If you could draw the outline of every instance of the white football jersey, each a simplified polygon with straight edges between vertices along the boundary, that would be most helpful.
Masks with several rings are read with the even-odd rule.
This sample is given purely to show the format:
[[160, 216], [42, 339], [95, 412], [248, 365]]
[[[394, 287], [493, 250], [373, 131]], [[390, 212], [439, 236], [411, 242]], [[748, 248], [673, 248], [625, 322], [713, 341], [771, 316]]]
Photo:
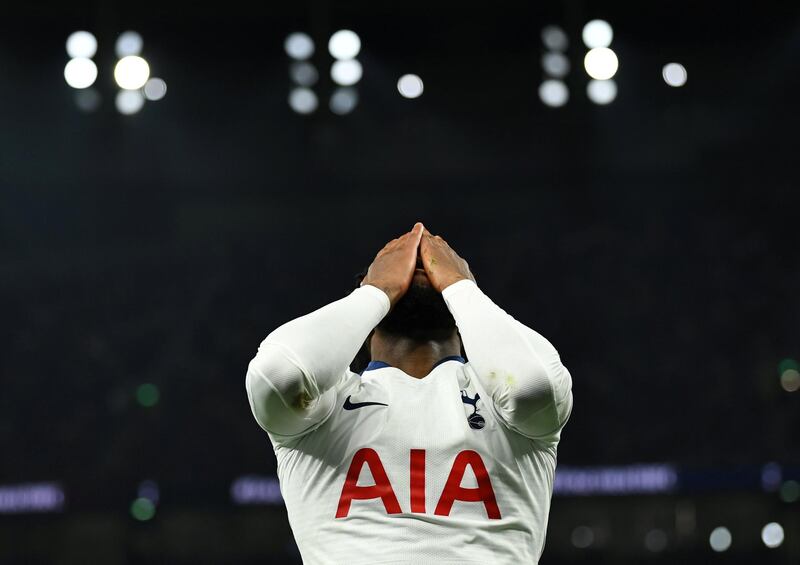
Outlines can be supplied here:
[[560, 432], [572, 409], [571, 376], [548, 341], [501, 310], [469, 279], [447, 287], [442, 294], [457, 324], [468, 359], [452, 355], [441, 360], [421, 380], [376, 359], [359, 376], [347, 367], [370, 332], [389, 310], [389, 299], [381, 290], [366, 284], [344, 298], [278, 328], [265, 339], [247, 371], [247, 392], [254, 415], [271, 439], [277, 456], [280, 485], [295, 538], [305, 564], [434, 564], [449, 563], [536, 564], [543, 550]]

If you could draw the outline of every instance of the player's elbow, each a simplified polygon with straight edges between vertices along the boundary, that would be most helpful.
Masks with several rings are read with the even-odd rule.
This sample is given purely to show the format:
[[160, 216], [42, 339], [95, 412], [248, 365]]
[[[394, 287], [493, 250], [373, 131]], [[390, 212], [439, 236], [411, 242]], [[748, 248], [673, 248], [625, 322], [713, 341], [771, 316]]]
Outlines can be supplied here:
[[546, 366], [538, 362], [531, 363], [521, 375], [518, 382], [509, 382], [508, 393], [508, 402], [513, 412], [519, 419], [540, 418], [555, 419], [557, 423], [561, 423], [562, 416], [559, 407], [567, 393], [571, 390], [571, 378], [566, 368], [558, 361]]
[[262, 374], [257, 370], [251, 360], [246, 373], [245, 384], [248, 400], [253, 416], [260, 426], [267, 432], [270, 428], [270, 419], [271, 411], [269, 407], [273, 402], [275, 391], [265, 381]]
[[259, 424], [265, 430], [272, 431], [283, 413], [299, 408], [303, 397], [303, 384], [302, 373], [289, 361], [284, 353], [278, 348], [263, 343], [254, 359], [250, 361], [246, 373], [245, 386], [252, 413]]

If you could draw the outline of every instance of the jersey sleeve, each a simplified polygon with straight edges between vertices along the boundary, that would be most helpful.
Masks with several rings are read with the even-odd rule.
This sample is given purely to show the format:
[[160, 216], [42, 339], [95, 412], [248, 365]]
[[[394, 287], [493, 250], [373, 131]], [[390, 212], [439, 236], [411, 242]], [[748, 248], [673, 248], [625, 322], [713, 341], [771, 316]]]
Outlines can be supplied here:
[[381, 289], [365, 284], [345, 297], [282, 325], [270, 333], [261, 343], [256, 355], [249, 363], [246, 375], [246, 388], [251, 410], [260, 426], [272, 434], [286, 438], [301, 435], [318, 427], [331, 413], [335, 399], [334, 386], [349, 373], [348, 366], [372, 330], [390, 310], [390, 299]]
[[495, 411], [508, 427], [531, 439], [556, 441], [571, 412], [573, 403], [571, 375], [561, 361], [558, 352], [546, 338], [515, 319], [498, 306], [471, 280], [461, 280], [444, 289], [442, 295], [456, 322], [469, 362], [485, 390], [490, 394]]

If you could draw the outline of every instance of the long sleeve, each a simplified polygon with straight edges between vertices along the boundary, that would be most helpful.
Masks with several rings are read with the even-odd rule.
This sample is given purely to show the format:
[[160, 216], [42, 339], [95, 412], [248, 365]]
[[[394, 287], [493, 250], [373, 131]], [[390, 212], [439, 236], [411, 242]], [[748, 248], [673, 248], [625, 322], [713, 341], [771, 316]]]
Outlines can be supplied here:
[[389, 297], [381, 289], [365, 284], [345, 297], [282, 325], [270, 333], [262, 342], [255, 357], [250, 361], [246, 376], [246, 388], [252, 412], [263, 429], [279, 436], [297, 436], [313, 429], [326, 419], [333, 409], [334, 395], [333, 388], [346, 373], [349, 365], [371, 331], [390, 310]]
[[544, 337], [513, 318], [497, 305], [471, 280], [461, 280], [445, 288], [442, 295], [457, 324], [469, 362], [485, 390], [490, 394], [496, 411], [508, 427], [532, 439], [557, 439], [559, 433], [569, 416], [572, 408], [572, 380], [570, 374], [561, 362], [558, 352]]

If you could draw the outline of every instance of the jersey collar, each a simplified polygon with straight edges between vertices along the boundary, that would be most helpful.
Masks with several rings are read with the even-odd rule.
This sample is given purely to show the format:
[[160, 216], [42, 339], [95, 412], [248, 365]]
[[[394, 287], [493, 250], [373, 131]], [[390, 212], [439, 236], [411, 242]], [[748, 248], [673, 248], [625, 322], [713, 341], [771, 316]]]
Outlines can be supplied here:
[[[391, 365], [383, 361], [375, 360], [371, 360], [368, 364], [362, 373], [371, 370], [387, 367], [392, 367]], [[458, 355], [452, 355], [444, 357], [435, 363], [431, 370], [432, 370], [440, 364], [450, 360], [454, 360], [458, 361], [463, 364], [465, 360], [462, 356]]]

